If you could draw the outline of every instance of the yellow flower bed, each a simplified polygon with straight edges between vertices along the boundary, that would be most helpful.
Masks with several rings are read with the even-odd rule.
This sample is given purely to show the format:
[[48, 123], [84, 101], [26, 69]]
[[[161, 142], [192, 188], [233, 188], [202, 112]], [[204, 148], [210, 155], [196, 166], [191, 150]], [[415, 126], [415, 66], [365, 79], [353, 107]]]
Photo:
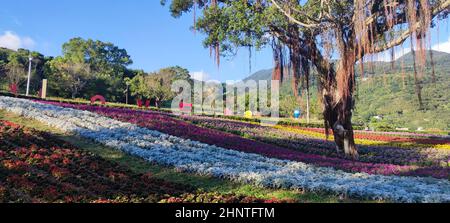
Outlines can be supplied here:
[[[407, 148], [425, 148], [446, 149], [450, 149], [450, 145], [448, 144], [423, 144], [408, 142], [395, 142], [383, 141], [379, 141], [364, 139], [355, 139], [356, 144], [371, 146], [381, 146], [383, 145], [392, 147]], [[320, 133], [312, 131], [284, 126], [276, 125], [278, 126], [274, 126], [274, 128], [303, 135], [314, 138], [319, 139], [326, 139], [326, 138], [325, 134]], [[334, 139], [333, 135], [329, 135], [329, 140], [334, 140]]]

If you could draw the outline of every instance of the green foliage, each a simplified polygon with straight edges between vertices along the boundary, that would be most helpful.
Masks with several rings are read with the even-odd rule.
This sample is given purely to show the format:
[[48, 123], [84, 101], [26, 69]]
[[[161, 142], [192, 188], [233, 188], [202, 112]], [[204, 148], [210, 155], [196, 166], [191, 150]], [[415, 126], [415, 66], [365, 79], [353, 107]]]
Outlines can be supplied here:
[[183, 68], [176, 66], [162, 69], [155, 73], [148, 74], [140, 73], [132, 79], [127, 79], [129, 84], [132, 95], [141, 98], [154, 99], [155, 103], [157, 107], [161, 106], [161, 103], [165, 101], [171, 100], [175, 97], [175, 93], [171, 91], [171, 86], [174, 80], [189, 80], [190, 78], [189, 71]]
[[[239, 47], [255, 47], [257, 50], [270, 43], [271, 37], [267, 35], [271, 26], [278, 25], [286, 25], [288, 20], [273, 8], [263, 1], [241, 1], [217, 0], [218, 4], [214, 7], [212, 3], [207, 4], [209, 1], [196, 0], [172, 0], [170, 3], [170, 11], [173, 17], [179, 17], [184, 13], [191, 11], [195, 8], [201, 11], [201, 15], [195, 22], [194, 29], [199, 31], [205, 34], [204, 47], [214, 47], [214, 50], [218, 51], [216, 56], [220, 54], [234, 55]], [[160, 2], [164, 5], [168, 2], [164, 0]]]
[[[187, 11], [194, 6], [194, 0], [174, 0], [170, 6], [170, 11], [173, 17], [180, 17], [184, 11]], [[161, 4], [164, 5], [166, 4], [166, 0], [161, 0]]]
[[53, 74], [49, 79], [50, 83], [50, 89], [57, 90], [58, 94], [63, 94], [63, 92], [67, 92], [71, 98], [76, 98], [79, 94], [85, 87], [93, 78], [89, 65], [83, 62], [75, 62], [70, 59], [62, 57], [58, 57], [49, 62], [50, 68]]
[[291, 117], [293, 116], [293, 112], [297, 109], [300, 109], [297, 101], [295, 97], [291, 95], [287, 95], [281, 99], [280, 102], [279, 107], [280, 105], [280, 115], [284, 117]]
[[92, 69], [107, 74], [111, 74], [111, 72], [119, 72], [117, 71], [112, 71], [116, 68], [122, 68], [133, 63], [130, 57], [125, 49], [121, 49], [113, 44], [108, 42], [104, 42], [97, 40], [95, 41], [91, 39], [85, 40], [81, 38], [74, 38], [63, 44], [63, 52], [64, 56], [72, 61], [77, 62], [85, 62], [89, 63]]
[[[34, 66], [33, 71], [35, 74], [31, 82], [36, 90], [40, 89], [41, 80], [45, 78], [49, 79], [49, 87], [48, 91], [50, 96], [63, 97], [75, 97], [89, 98], [96, 94], [102, 94], [110, 101], [120, 101], [124, 96], [124, 91], [126, 87], [124, 80], [125, 77], [132, 77], [136, 74], [126, 67], [133, 62], [125, 50], [119, 48], [111, 43], [106, 43], [101, 41], [87, 40], [80, 38], [73, 38], [63, 45], [63, 55], [57, 58], [45, 57], [35, 52], [32, 53]], [[28, 51], [24, 51], [21, 56], [26, 59], [28, 58]], [[0, 60], [4, 53], [0, 52]], [[18, 53], [22, 52], [19, 49]]]
[[[449, 73], [450, 67], [446, 66], [436, 67], [436, 75], [437, 81], [433, 84], [429, 69], [427, 75], [423, 77], [422, 81], [423, 91], [422, 96], [424, 99], [424, 109], [420, 110], [417, 98], [414, 89], [413, 73], [405, 72], [405, 79], [401, 73], [394, 73], [386, 75], [375, 75], [361, 80], [357, 92], [357, 104], [354, 116], [354, 120], [369, 123], [369, 126], [380, 130], [388, 126], [392, 128], [408, 128], [411, 130], [415, 130], [421, 127], [427, 129], [435, 128], [445, 130], [450, 129], [450, 95], [448, 89], [450, 85]], [[375, 121], [371, 118], [382, 115], [383, 119]], [[405, 81], [403, 87], [403, 78]]]
[[111, 43], [91, 40], [92, 39], [85, 40], [81, 38], [74, 38], [63, 45], [63, 57], [68, 60], [74, 63], [85, 63], [89, 65], [90, 70], [92, 73], [92, 79], [87, 84], [85, 90], [81, 96], [88, 98], [96, 94], [100, 94], [104, 96], [109, 100], [114, 101], [119, 101], [124, 97], [124, 93], [126, 86], [124, 80], [125, 77], [133, 76], [133, 73], [128, 71], [127, 66], [133, 63], [125, 49], [121, 49]]
[[22, 61], [21, 62], [21, 57], [16, 53], [14, 53], [9, 55], [8, 60], [9, 61], [4, 67], [6, 71], [6, 75], [5, 75], [8, 82], [8, 84], [12, 84], [19, 85], [25, 80], [27, 76], [25, 67]]
[[37, 93], [40, 88], [40, 80], [46, 76], [47, 69], [46, 62], [52, 58], [43, 57], [43, 55], [37, 52], [32, 52], [28, 50], [22, 49], [15, 51], [3, 48], [0, 48], [0, 89], [2, 88], [6, 90], [8, 85], [12, 83], [18, 84], [20, 90], [25, 88], [25, 82], [28, 70], [29, 58], [30, 54], [33, 57], [31, 79], [30, 90], [31, 93]]
[[[88, 99], [94, 95], [101, 94], [110, 102], [124, 102], [126, 96], [130, 91], [129, 87], [134, 88], [134, 96], [153, 98], [158, 103], [171, 99], [170, 85], [173, 80], [183, 79], [190, 80], [189, 70], [176, 66], [161, 70], [145, 80], [134, 79], [134, 77], [145, 77], [144, 72], [140, 70], [133, 70], [126, 67], [133, 63], [125, 49], [121, 49], [111, 43], [79, 38], [73, 38], [62, 46], [63, 55], [55, 58], [45, 57], [39, 53], [21, 49], [14, 51], [8, 49], [0, 48], [0, 90], [8, 91], [8, 83], [19, 83], [19, 89], [23, 88], [28, 66], [28, 58], [30, 54], [33, 58], [32, 68], [31, 91], [35, 96], [41, 87], [42, 79], [48, 79], [48, 97], [81, 98]], [[139, 90], [136, 90], [138, 85], [141, 85]]]
[[[275, 39], [282, 44], [275, 47], [274, 54], [276, 69], [283, 69], [280, 64], [286, 59], [282, 49], [289, 49], [289, 59], [293, 69], [293, 88], [301, 75], [305, 75], [305, 61], [315, 66], [320, 72], [314, 73], [322, 80], [318, 83], [326, 89], [326, 95], [321, 96], [329, 107], [325, 105], [327, 126], [332, 126], [337, 122], [351, 125], [351, 120], [346, 113], [351, 113], [354, 89], [352, 85], [354, 77], [354, 66], [360, 57], [373, 53], [381, 52], [403, 42], [405, 38], [403, 34], [409, 27], [410, 33], [426, 32], [433, 20], [442, 20], [448, 16], [448, 1], [396, 1], [395, 9], [391, 8], [392, 1], [370, 1], [370, 5], [365, 1], [329, 1], [325, 3], [318, 0], [296, 1], [270, 1], [248, 0], [243, 1], [227, 0], [217, 1], [213, 0], [210, 4], [197, 6], [202, 9], [202, 14], [194, 25], [195, 29], [201, 31], [205, 36], [204, 45], [215, 50], [216, 62], [224, 52], [233, 54], [241, 47], [254, 47], [259, 48], [270, 43], [270, 39]], [[170, 6], [172, 14], [176, 17], [196, 7], [196, 1], [172, 0]], [[333, 66], [330, 60], [332, 55], [337, 53], [340, 58], [337, 69], [331, 71]], [[416, 30], [416, 22], [421, 22], [421, 30]], [[290, 98], [285, 98], [287, 107]], [[392, 90], [398, 90], [398, 86], [393, 86]], [[441, 14], [435, 19], [435, 13]], [[161, 4], [165, 4], [169, 1], [164, 0]], [[299, 89], [293, 89], [294, 94]], [[302, 69], [298, 67], [303, 63]], [[209, 1], [197, 1], [203, 3]]]

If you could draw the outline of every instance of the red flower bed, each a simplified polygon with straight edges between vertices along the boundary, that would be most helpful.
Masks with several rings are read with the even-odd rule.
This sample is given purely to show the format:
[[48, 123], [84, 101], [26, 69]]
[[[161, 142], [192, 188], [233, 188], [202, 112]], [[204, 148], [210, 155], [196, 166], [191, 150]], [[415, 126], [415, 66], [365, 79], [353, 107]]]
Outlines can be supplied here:
[[0, 202], [92, 202], [100, 200], [117, 200], [119, 197], [121, 202], [157, 202], [170, 196], [177, 196], [192, 191], [192, 189], [183, 185], [171, 183], [152, 178], [149, 174], [143, 175], [135, 174], [128, 169], [76, 148], [55, 138], [48, 134], [29, 131], [9, 122], [0, 121], [0, 178]]
[[[246, 203], [289, 202], [275, 199], [266, 200], [243, 196], [200, 193], [194, 193], [194, 188], [184, 185], [153, 178], [151, 174], [136, 174], [124, 167], [74, 147], [69, 144], [59, 140], [47, 133], [32, 131], [10, 122], [0, 120], [0, 180], [0, 203], [9, 202], [68, 202], [113, 203], [136, 202], [186, 202], [193, 203], [201, 201], [208, 203], [216, 202], [225, 203]], [[197, 199], [189, 199], [193, 197]]]

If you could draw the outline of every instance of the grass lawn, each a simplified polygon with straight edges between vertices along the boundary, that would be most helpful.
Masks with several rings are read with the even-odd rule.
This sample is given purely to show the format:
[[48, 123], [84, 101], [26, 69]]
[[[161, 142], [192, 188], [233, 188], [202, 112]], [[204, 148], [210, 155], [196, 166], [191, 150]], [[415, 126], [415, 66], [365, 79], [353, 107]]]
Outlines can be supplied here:
[[146, 173], [150, 172], [154, 177], [164, 179], [173, 182], [187, 184], [196, 188], [200, 191], [209, 192], [218, 192], [224, 194], [232, 193], [240, 195], [251, 196], [267, 199], [275, 198], [282, 199], [293, 199], [297, 202], [318, 202], [323, 203], [346, 202], [371, 202], [369, 201], [360, 201], [327, 194], [288, 190], [272, 189], [262, 188], [251, 185], [247, 185], [211, 177], [185, 173], [175, 171], [173, 168], [163, 166], [149, 163], [139, 158], [134, 157], [117, 150], [97, 144], [77, 136], [68, 135], [56, 129], [34, 120], [25, 118], [0, 109], [0, 119], [10, 121], [26, 127], [42, 131], [50, 132], [54, 134], [59, 138], [87, 151], [91, 152], [103, 158], [120, 164], [128, 167], [133, 171], [137, 173]]

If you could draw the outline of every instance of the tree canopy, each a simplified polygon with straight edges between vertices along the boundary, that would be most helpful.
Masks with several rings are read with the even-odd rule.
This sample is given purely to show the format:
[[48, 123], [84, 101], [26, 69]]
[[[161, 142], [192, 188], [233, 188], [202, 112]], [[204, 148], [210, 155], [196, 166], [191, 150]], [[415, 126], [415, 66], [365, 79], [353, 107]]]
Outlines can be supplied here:
[[4, 77], [7, 84], [15, 84], [19, 87], [24, 84], [27, 76], [29, 60], [29, 56], [32, 56], [32, 68], [30, 89], [33, 91], [38, 91], [40, 87], [38, 81], [46, 76], [46, 62], [52, 59], [45, 56], [40, 53], [31, 51], [24, 49], [19, 49], [16, 51], [9, 50], [4, 48], [0, 48], [0, 77]]
[[71, 77], [61, 74], [59, 67], [84, 67], [80, 70], [89, 70], [89, 74], [83, 75], [71, 73], [84, 81], [79, 81], [85, 90], [84, 93], [86, 97], [98, 94], [104, 95], [107, 99], [116, 101], [124, 97], [123, 93], [126, 87], [124, 80], [125, 77], [135, 76], [126, 68], [133, 63], [126, 50], [118, 47], [111, 43], [91, 39], [85, 40], [81, 38], [73, 38], [62, 46], [63, 56], [55, 58], [51, 65], [51, 73], [50, 78], [57, 92], [62, 96], [73, 95], [74, 92], [68, 92], [64, 89], [74, 89], [68, 88], [63, 83], [70, 83]]
[[172, 100], [176, 93], [172, 91], [171, 86], [172, 83], [177, 80], [190, 80], [189, 71], [185, 69], [178, 66], [172, 67], [164, 68], [154, 73], [146, 74], [142, 72], [129, 81], [131, 91], [132, 95], [141, 98], [153, 99], [157, 107], [161, 106], [161, 103], [165, 101]]
[[88, 64], [83, 62], [75, 62], [69, 59], [62, 57], [58, 57], [53, 60], [49, 62], [50, 70], [51, 68], [53, 72], [50, 83], [54, 89], [60, 90], [65, 89], [71, 98], [76, 98], [82, 90], [84, 90], [89, 81], [93, 80], [93, 76], [90, 69]]

